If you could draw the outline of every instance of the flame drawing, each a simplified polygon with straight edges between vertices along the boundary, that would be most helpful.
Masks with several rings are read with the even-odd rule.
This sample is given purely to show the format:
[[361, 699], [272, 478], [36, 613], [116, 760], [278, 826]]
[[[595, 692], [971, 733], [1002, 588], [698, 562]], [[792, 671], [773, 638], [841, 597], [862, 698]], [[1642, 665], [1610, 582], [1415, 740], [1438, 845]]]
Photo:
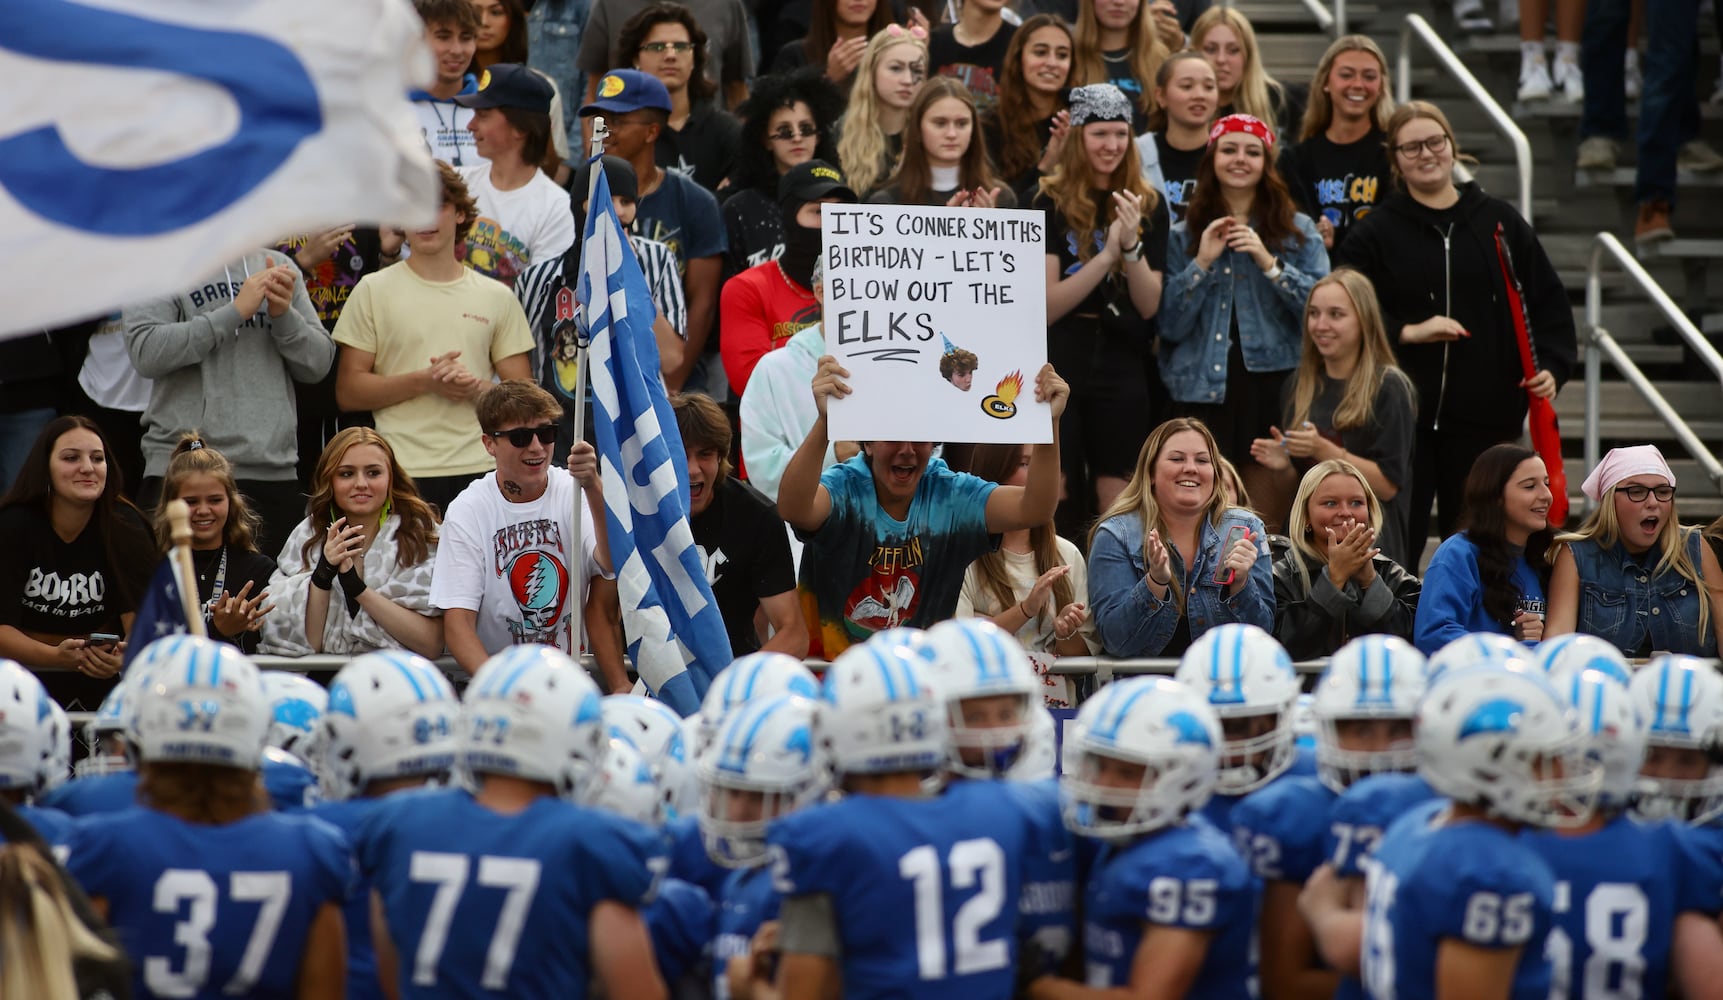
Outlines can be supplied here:
[[1022, 389], [1023, 379], [1020, 370], [1016, 370], [1001, 379], [997, 385], [995, 394], [987, 397], [981, 401], [981, 407], [984, 413], [997, 419], [1008, 419], [1016, 414], [1017, 408], [1014, 401]]

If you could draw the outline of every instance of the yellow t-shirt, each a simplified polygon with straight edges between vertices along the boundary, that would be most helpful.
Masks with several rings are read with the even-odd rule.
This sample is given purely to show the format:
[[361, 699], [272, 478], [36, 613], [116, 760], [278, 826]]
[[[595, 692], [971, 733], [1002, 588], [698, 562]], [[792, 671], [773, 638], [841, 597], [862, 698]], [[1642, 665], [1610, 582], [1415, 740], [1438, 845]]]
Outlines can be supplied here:
[[[459, 349], [459, 361], [480, 380], [493, 379], [495, 361], [531, 351], [535, 344], [521, 306], [506, 285], [468, 269], [452, 282], [434, 283], [419, 277], [404, 261], [364, 277], [355, 288], [333, 333], [335, 343], [376, 355], [372, 370], [381, 375], [402, 375], [427, 368], [432, 357]], [[377, 430], [389, 440], [403, 468], [412, 476], [447, 476], [484, 472], [495, 466], [480, 438], [480, 428], [471, 402], [453, 402], [433, 392], [373, 412]]]

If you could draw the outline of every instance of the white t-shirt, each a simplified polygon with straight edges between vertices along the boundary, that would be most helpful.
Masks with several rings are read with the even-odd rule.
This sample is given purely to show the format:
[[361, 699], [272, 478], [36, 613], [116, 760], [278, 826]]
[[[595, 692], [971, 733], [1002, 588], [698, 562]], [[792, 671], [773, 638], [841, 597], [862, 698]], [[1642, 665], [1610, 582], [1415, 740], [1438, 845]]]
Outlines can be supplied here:
[[510, 285], [533, 264], [565, 252], [575, 240], [575, 230], [569, 195], [539, 169], [528, 184], [514, 190], [500, 191], [491, 184], [491, 165], [487, 162], [460, 171], [478, 207], [479, 216], [467, 236], [465, 263], [481, 273]]
[[78, 377], [79, 384], [92, 401], [106, 408], [143, 414], [148, 407], [152, 383], [138, 373], [126, 348], [124, 321], [117, 312], [101, 324], [89, 340], [87, 357]]
[[[1006, 611], [986, 585], [978, 562], [970, 565], [966, 572], [956, 611], [958, 617], [994, 617]], [[1004, 559], [1015, 601], [1026, 599], [1038, 578], [1033, 553], [1017, 553], [1001, 547], [998, 551]], [[1052, 654], [1054, 647], [1054, 625], [1057, 609], [1049, 608], [1020, 628], [1016, 634], [1020, 643], [1030, 652]], [[1087, 594], [1086, 561], [1077, 546], [1062, 536], [1054, 536], [1059, 557], [1072, 568], [1067, 578], [1071, 584], [1074, 602], [1090, 605]], [[1045, 697], [1050, 707], [1069, 707], [1074, 704], [1069, 678], [1047, 673], [1044, 660], [1037, 662], [1037, 671], [1041, 674]], [[1099, 643], [1094, 634], [1094, 622], [1091, 616], [1079, 630], [1092, 655], [1099, 651]]]
[[596, 560], [594, 517], [572, 476], [563, 468], [551, 467], [546, 491], [537, 500], [521, 503], [509, 502], [498, 487], [494, 470], [470, 485], [450, 505], [442, 525], [429, 602], [439, 609], [462, 609], [478, 612], [477, 635], [488, 654], [493, 655], [513, 645], [540, 643], [577, 655], [584, 647], [584, 631], [578, 646], [573, 642], [573, 627], [582, 620], [581, 608], [571, 606], [572, 579], [570, 575], [573, 505], [578, 494], [581, 511], [581, 580], [603, 575]]
[[474, 114], [473, 110], [450, 101], [431, 99], [420, 99], [410, 102], [422, 135], [434, 158], [459, 168], [467, 168], [489, 161], [477, 154], [474, 137], [467, 127]]

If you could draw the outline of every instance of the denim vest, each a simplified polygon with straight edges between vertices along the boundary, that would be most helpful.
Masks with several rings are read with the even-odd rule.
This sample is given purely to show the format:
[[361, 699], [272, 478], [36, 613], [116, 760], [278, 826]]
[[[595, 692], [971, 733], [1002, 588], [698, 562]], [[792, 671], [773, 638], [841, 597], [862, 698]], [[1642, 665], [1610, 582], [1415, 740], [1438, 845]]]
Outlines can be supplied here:
[[[1653, 571], [1657, 557], [1654, 551], [1647, 556], [1651, 566], [1640, 566], [1619, 543], [1606, 551], [1593, 541], [1577, 541], [1570, 545], [1580, 584], [1577, 631], [1607, 639], [1630, 657], [1645, 646], [1649, 635], [1649, 649], [1708, 657], [1717, 655], [1716, 621], [1709, 621], [1703, 643], [1699, 639], [1699, 614], [1705, 591], [1671, 570], [1658, 577]], [[1688, 531], [1683, 547], [1695, 570], [1701, 566], [1700, 532]]]
[[[1185, 594], [1185, 611], [1193, 641], [1210, 628], [1228, 622], [1247, 622], [1272, 631], [1275, 611], [1271, 553], [1262, 522], [1244, 509], [1226, 509], [1218, 529], [1205, 519], [1201, 526], [1201, 540], [1194, 564], [1186, 569], [1176, 548], [1170, 552], [1173, 572]], [[1110, 518], [1098, 527], [1090, 555], [1089, 592], [1097, 633], [1108, 655], [1119, 657], [1160, 657], [1177, 626], [1180, 611], [1174, 600], [1159, 601], [1149, 589], [1143, 560], [1144, 530], [1141, 518], [1133, 513]], [[1214, 569], [1223, 559], [1219, 550], [1229, 530], [1236, 525], [1247, 526], [1260, 548], [1247, 585], [1235, 596], [1228, 593], [1231, 587], [1213, 583]]]
[[1310, 219], [1300, 213], [1294, 218], [1304, 242], [1289, 240], [1279, 249], [1282, 273], [1271, 281], [1246, 253], [1226, 249], [1205, 272], [1187, 250], [1188, 233], [1186, 221], [1173, 225], [1168, 240], [1166, 279], [1159, 316], [1161, 377], [1174, 401], [1192, 403], [1224, 403], [1232, 322], [1237, 320], [1241, 353], [1250, 372], [1291, 371], [1300, 359], [1306, 302], [1314, 283], [1330, 271], [1327, 253]]

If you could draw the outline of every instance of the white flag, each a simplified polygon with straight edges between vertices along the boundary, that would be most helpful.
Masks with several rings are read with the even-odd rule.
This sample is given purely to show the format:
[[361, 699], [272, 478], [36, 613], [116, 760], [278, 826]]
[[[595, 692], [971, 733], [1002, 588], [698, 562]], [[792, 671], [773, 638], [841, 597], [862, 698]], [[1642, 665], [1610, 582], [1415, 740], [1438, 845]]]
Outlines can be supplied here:
[[0, 173], [0, 288], [4, 289], [0, 336], [22, 334], [100, 314], [180, 288], [248, 251], [298, 234], [346, 223], [427, 226], [440, 206], [440, 184], [405, 95], [430, 81], [431, 65], [422, 25], [406, 0], [32, 0], [0, 7]]

